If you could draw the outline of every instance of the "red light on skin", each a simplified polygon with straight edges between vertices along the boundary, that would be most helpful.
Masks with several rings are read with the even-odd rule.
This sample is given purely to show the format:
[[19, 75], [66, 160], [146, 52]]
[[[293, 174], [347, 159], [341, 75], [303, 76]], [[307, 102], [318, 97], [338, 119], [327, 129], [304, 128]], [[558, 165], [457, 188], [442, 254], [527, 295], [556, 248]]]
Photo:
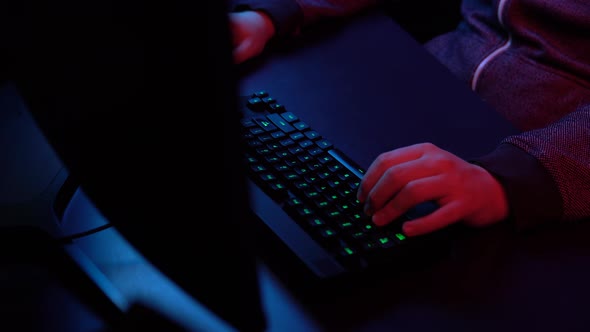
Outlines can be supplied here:
[[429, 233], [448, 226], [461, 220], [472, 226], [487, 226], [505, 219], [508, 213], [507, 199], [500, 183], [486, 170], [430, 143], [421, 143], [381, 153], [372, 163], [363, 177], [356, 197], [364, 206], [364, 212], [371, 217], [374, 224], [380, 226], [388, 224], [425, 202], [436, 202], [438, 207], [426, 213], [420, 213], [402, 226], [405, 236], [414, 236]]

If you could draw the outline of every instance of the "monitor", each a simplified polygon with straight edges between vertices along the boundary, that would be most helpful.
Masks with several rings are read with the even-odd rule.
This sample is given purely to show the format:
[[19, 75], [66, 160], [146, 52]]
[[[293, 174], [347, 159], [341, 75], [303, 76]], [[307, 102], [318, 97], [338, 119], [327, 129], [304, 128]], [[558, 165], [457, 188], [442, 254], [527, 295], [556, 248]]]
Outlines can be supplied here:
[[[188, 294], [238, 330], [259, 331], [265, 329], [255, 258], [249, 245], [248, 218], [248, 195], [241, 158], [237, 102], [237, 87], [231, 56], [231, 40], [224, 1], [169, 1], [156, 3], [126, 0], [75, 1], [71, 0], [29, 1], [22, 8], [23, 42], [15, 45], [11, 75], [33, 117], [61, 160], [93, 204], [140, 253]], [[219, 159], [223, 142], [223, 169]]]

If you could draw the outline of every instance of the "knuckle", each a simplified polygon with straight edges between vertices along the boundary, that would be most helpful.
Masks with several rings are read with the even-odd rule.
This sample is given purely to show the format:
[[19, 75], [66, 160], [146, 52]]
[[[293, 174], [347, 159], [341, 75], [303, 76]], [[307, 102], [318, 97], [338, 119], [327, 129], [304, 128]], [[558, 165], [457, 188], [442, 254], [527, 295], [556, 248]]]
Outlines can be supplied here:
[[420, 147], [426, 151], [433, 151], [438, 149], [438, 147], [434, 144], [430, 142], [425, 142], [420, 144]]
[[386, 169], [383, 175], [384, 180], [388, 183], [394, 182], [397, 176], [396, 171], [395, 173], [391, 167], [387, 169]]
[[447, 169], [454, 165], [454, 161], [450, 159], [443, 155], [438, 155], [438, 156], [434, 158], [434, 162], [439, 168]]
[[447, 156], [448, 155], [442, 154], [433, 154], [435, 155], [430, 155], [425, 162], [427, 166], [428, 167], [432, 169], [445, 170], [447, 170], [453, 167], [455, 163], [456, 162]]
[[383, 163], [388, 159], [389, 154], [388, 152], [385, 152], [381, 153], [376, 157], [374, 162], [378, 165], [382, 164]]

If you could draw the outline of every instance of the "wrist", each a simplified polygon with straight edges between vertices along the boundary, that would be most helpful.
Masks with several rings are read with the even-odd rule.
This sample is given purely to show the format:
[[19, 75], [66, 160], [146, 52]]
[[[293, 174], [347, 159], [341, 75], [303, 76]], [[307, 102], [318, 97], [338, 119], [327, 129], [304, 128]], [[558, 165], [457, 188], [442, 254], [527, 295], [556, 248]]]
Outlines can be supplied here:
[[491, 205], [494, 209], [495, 219], [499, 221], [507, 218], [509, 214], [509, 206], [507, 196], [505, 192], [504, 188], [500, 182], [490, 173], [486, 171], [490, 177], [492, 183], [490, 187], [491, 199]]
[[480, 191], [483, 196], [477, 200], [479, 208], [477, 212], [469, 217], [466, 221], [466, 224], [477, 227], [485, 227], [502, 221], [507, 219], [509, 214], [509, 205], [506, 192], [500, 181], [491, 173], [481, 166], [475, 165], [482, 173], [481, 177], [481, 182], [479, 183]]

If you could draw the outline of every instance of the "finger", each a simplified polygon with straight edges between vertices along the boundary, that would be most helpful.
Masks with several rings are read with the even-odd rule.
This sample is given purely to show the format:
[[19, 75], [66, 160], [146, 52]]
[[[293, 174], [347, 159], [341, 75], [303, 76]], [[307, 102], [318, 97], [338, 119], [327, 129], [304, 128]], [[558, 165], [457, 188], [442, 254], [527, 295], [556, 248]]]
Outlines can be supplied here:
[[393, 166], [387, 169], [368, 194], [365, 200], [365, 204], [364, 209], [366, 214], [372, 215], [374, 211], [381, 210], [387, 202], [388, 202], [405, 186], [409, 183], [418, 179], [430, 177], [435, 175], [439, 172], [431, 166], [432, 164], [423, 162], [423, 159], [419, 158]]
[[416, 205], [426, 201], [436, 200], [445, 196], [447, 188], [443, 179], [443, 175], [427, 177], [418, 179], [408, 183], [386, 204], [380, 209], [376, 211], [372, 217], [372, 222], [379, 226], [385, 225], [398, 218], [404, 213]]
[[411, 145], [386, 152], [379, 155], [368, 168], [362, 180], [357, 193], [357, 199], [363, 203], [366, 199], [368, 194], [387, 169], [395, 165], [412, 160], [417, 159], [422, 156], [422, 152], [417, 145]]
[[238, 22], [237, 24], [237, 20], [233, 19], [231, 13], [230, 15], [230, 19], [229, 23], [233, 46], [238, 44], [240, 39], [241, 39], [240, 34], [240, 26]]
[[247, 59], [249, 58], [250, 47], [250, 43], [246, 42], [241, 42], [234, 48], [233, 53], [234, 63], [239, 64], [243, 62]]
[[402, 226], [402, 230], [406, 236], [415, 236], [427, 234], [441, 229], [459, 221], [463, 218], [463, 203], [458, 201], [454, 201], [442, 206], [430, 214], [410, 221], [405, 222]]

